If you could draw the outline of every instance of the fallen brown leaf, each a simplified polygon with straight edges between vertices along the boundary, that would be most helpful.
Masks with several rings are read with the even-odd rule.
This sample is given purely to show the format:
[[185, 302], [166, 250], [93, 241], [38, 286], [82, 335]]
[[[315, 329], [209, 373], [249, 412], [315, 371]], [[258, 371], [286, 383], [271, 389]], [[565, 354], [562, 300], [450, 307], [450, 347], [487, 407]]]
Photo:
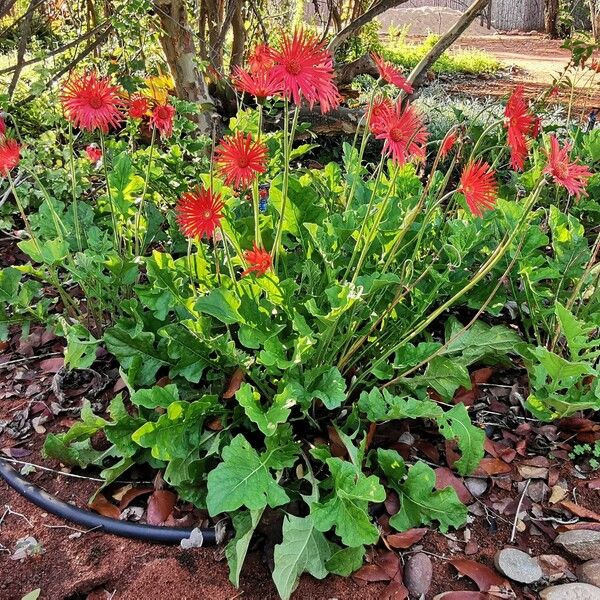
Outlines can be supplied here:
[[364, 566], [352, 575], [353, 578], [369, 582], [390, 581], [391, 578], [388, 576], [384, 569], [379, 566], [375, 564], [367, 565]]
[[113, 504], [102, 494], [98, 493], [95, 497], [93, 501], [89, 504], [90, 508], [96, 512], [106, 517], [115, 519], [119, 519], [121, 512], [117, 506]]
[[485, 565], [475, 561], [466, 559], [454, 559], [449, 561], [461, 574], [466, 576], [473, 580], [482, 592], [487, 592], [494, 586], [498, 588], [505, 588], [510, 589], [510, 584], [500, 575], [495, 571]]
[[447, 591], [449, 592], [444, 592], [435, 596], [432, 600], [489, 600], [489, 595], [485, 593], [474, 591]]
[[512, 467], [508, 464], [501, 460], [496, 458], [485, 458], [481, 460], [481, 461], [474, 475], [475, 476], [483, 474], [490, 476], [501, 474], [508, 473], [512, 471]]
[[589, 519], [600, 522], [600, 514], [593, 511], [568, 500], [564, 500], [560, 502], [560, 505], [568, 510], [575, 515], [582, 518]]
[[244, 372], [241, 368], [236, 368], [230, 379], [228, 386], [226, 390], [223, 394], [223, 399], [230, 399], [234, 397], [236, 392], [239, 390], [244, 379]]
[[436, 490], [440, 490], [450, 486], [456, 491], [458, 497], [463, 504], [468, 504], [473, 501], [473, 497], [462, 481], [449, 469], [445, 467], [440, 467], [435, 470], [436, 480], [435, 484]]
[[407, 549], [409, 548], [418, 542], [424, 537], [428, 530], [427, 528], [414, 528], [404, 532], [390, 535], [386, 537], [386, 541], [392, 548], [399, 549]]
[[119, 508], [121, 511], [128, 507], [137, 497], [153, 492], [153, 487], [133, 487], [125, 492], [125, 493], [120, 500], [119, 504]]
[[147, 515], [147, 523], [151, 525], [159, 525], [165, 522], [171, 513], [175, 505], [177, 498], [176, 494], [167, 490], [157, 490], [152, 493], [148, 502]]

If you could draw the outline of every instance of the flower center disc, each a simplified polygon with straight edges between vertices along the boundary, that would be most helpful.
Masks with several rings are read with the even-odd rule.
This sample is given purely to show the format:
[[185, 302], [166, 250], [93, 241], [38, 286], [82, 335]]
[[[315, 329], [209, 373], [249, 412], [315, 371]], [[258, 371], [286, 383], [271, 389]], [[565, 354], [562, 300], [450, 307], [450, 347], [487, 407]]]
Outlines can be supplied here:
[[300, 64], [297, 60], [293, 59], [288, 61], [286, 65], [286, 69], [288, 73], [295, 76], [299, 75], [302, 70], [302, 68]]
[[89, 102], [90, 106], [94, 109], [100, 109], [103, 105], [104, 104], [102, 98], [98, 96], [94, 96], [90, 98]]
[[238, 167], [241, 168], [246, 168], [249, 166], [249, 162], [248, 157], [244, 156], [240, 156], [238, 159]]
[[394, 142], [398, 142], [402, 141], [403, 137], [403, 132], [401, 129], [397, 128], [393, 128], [390, 132], [390, 137]]

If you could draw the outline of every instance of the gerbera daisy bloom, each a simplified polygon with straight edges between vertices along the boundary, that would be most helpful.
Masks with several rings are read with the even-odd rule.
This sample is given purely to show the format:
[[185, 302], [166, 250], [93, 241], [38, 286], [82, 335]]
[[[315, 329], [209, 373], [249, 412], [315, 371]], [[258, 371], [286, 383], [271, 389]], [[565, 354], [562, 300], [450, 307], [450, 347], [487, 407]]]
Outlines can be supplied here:
[[334, 76], [332, 55], [316, 37], [301, 30], [297, 30], [291, 39], [288, 34], [283, 35], [281, 42], [281, 50], [273, 52], [274, 65], [272, 69], [272, 76], [281, 89], [284, 96], [298, 105], [304, 97], [311, 107], [317, 102], [321, 105], [321, 109], [324, 114], [341, 103], [341, 98], [333, 81]]
[[265, 250], [257, 246], [256, 242], [253, 242], [253, 248], [244, 252], [244, 257], [249, 266], [242, 272], [242, 276], [245, 276], [254, 271], [258, 275], [263, 275], [272, 267], [272, 259], [270, 253]]
[[473, 215], [478, 216], [482, 216], [484, 211], [493, 208], [496, 202], [497, 190], [497, 183], [488, 163], [481, 160], [476, 162], [470, 161], [464, 169], [461, 176], [459, 186], [457, 191], [464, 195], [468, 206]]
[[440, 149], [440, 156], [443, 160], [450, 152], [454, 146], [458, 138], [458, 135], [455, 129], [446, 135], [441, 144]]
[[235, 67], [232, 80], [235, 87], [240, 91], [251, 95], [261, 99], [274, 96], [281, 91], [277, 82], [269, 71], [257, 71], [253, 73], [244, 70], [239, 67]]
[[538, 137], [542, 130], [542, 121], [541, 117], [537, 116], [534, 116], [530, 132], [529, 133], [532, 139], [536, 139]]
[[217, 148], [215, 154], [215, 158], [219, 171], [224, 177], [226, 184], [236, 187], [246, 187], [252, 182], [258, 173], [264, 173], [266, 169], [267, 147], [263, 142], [253, 141], [250, 132], [246, 135], [239, 131], [231, 136], [226, 136]]
[[174, 107], [168, 104], [162, 104], [155, 107], [152, 113], [151, 119], [151, 123], [160, 133], [163, 138], [167, 138], [171, 136], [173, 131], [173, 126], [174, 116], [176, 111]]
[[585, 188], [592, 173], [586, 166], [570, 162], [569, 153], [572, 146], [568, 143], [561, 149], [557, 139], [554, 135], [550, 135], [550, 150], [546, 154], [548, 158], [548, 163], [544, 171], [545, 174], [550, 174], [556, 183], [566, 188], [569, 194], [578, 198], [582, 195], [587, 195]]
[[182, 232], [186, 237], [200, 239], [205, 235], [211, 238], [223, 217], [222, 210], [224, 206], [220, 194], [211, 192], [209, 189], [201, 188], [197, 188], [193, 191], [184, 193], [177, 204], [176, 211], [176, 215], [177, 221]]
[[387, 82], [396, 86], [408, 94], [413, 94], [414, 89], [405, 77], [401, 73], [398, 69], [394, 67], [391, 63], [387, 62], [376, 53], [372, 53], [371, 56], [375, 63], [379, 72], [381, 78]]
[[268, 44], [262, 43], [258, 43], [253, 49], [248, 57], [248, 64], [251, 73], [256, 74], [256, 73], [269, 71], [273, 67], [275, 63], [273, 56], [273, 49]]
[[375, 123], [375, 129], [379, 131], [375, 138], [384, 140], [384, 151], [390, 154], [392, 158], [398, 165], [403, 166], [412, 156], [423, 161], [426, 155], [425, 146], [427, 139], [427, 132], [420, 116], [416, 109], [411, 104], [404, 107], [399, 100], [390, 111], [383, 109]]
[[91, 144], [86, 147], [85, 151], [88, 157], [91, 162], [98, 162], [102, 157], [102, 152], [100, 148], [95, 144]]
[[141, 119], [148, 113], [149, 107], [149, 102], [146, 97], [137, 95], [132, 97], [129, 102], [128, 113], [131, 118], [136, 119]]
[[115, 127], [120, 122], [122, 117], [120, 111], [122, 104], [120, 87], [111, 85], [109, 78], [99, 78], [95, 72], [70, 77], [65, 84], [61, 93], [60, 97], [67, 119], [77, 127], [90, 131], [100, 129], [104, 134], [108, 133], [110, 127]]
[[526, 136], [531, 132], [534, 124], [534, 116], [530, 114], [527, 103], [524, 96], [524, 87], [519, 84], [515, 89], [508, 102], [505, 109], [505, 126], [508, 132], [508, 143], [511, 153], [511, 167], [516, 170], [522, 171], [528, 152]]
[[393, 113], [394, 107], [391, 101], [385, 97], [376, 97], [371, 105], [370, 112], [371, 112], [369, 125], [371, 132], [375, 135], [382, 133], [385, 129], [386, 124], [390, 117]]
[[16, 140], [9, 138], [0, 138], [0, 174], [4, 176], [8, 175], [9, 172], [18, 165], [20, 158], [20, 147]]

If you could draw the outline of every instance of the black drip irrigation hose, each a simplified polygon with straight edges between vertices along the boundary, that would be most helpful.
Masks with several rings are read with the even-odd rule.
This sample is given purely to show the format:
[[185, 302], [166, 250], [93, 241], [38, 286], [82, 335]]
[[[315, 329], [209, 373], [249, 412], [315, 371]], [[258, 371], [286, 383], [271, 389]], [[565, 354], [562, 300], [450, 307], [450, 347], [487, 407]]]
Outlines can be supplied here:
[[[150, 525], [118, 520], [100, 515], [84, 509], [79, 508], [56, 498], [25, 480], [8, 462], [0, 458], [0, 476], [16, 491], [31, 502], [49, 513], [87, 528], [125, 537], [166, 544], [179, 544], [182, 539], [191, 538], [192, 529]], [[216, 535], [215, 528], [200, 529], [203, 540], [203, 545], [216, 545]]]

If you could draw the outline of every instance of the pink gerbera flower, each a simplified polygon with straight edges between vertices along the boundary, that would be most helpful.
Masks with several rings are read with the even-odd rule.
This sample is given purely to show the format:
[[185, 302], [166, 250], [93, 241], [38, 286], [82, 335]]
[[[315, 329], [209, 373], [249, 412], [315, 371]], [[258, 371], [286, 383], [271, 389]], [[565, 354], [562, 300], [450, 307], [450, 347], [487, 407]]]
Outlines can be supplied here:
[[399, 100], [390, 111], [384, 103], [377, 110], [376, 118], [372, 120], [372, 129], [376, 134], [376, 138], [384, 140], [384, 151], [390, 154], [393, 160], [399, 165], [403, 165], [413, 157], [423, 161], [426, 155], [425, 146], [428, 135], [420, 115], [412, 105], [403, 106]]
[[166, 138], [170, 137], [173, 132], [173, 128], [174, 116], [176, 111], [174, 107], [168, 104], [159, 104], [153, 110], [151, 118], [151, 123], [160, 133], [161, 137]]
[[413, 94], [414, 89], [408, 81], [401, 73], [398, 69], [394, 67], [391, 63], [387, 62], [376, 53], [372, 53], [371, 56], [376, 64], [378, 70], [381, 78], [387, 82], [394, 85], [408, 94]]
[[148, 113], [149, 109], [149, 102], [147, 98], [143, 96], [138, 95], [131, 98], [129, 102], [128, 113], [131, 118], [136, 119], [141, 119]]
[[14, 139], [3, 137], [0, 140], [0, 175], [6, 176], [13, 169], [18, 165], [20, 158], [20, 146]]
[[99, 78], [95, 71], [76, 76], [71, 76], [64, 85], [60, 97], [67, 119], [77, 127], [89, 131], [99, 129], [104, 134], [108, 133], [110, 127], [116, 127], [122, 118], [120, 111], [122, 104], [121, 91], [119, 87], [111, 85], [108, 78]]
[[457, 130], [453, 130], [447, 134], [443, 140], [440, 147], [440, 156], [443, 160], [450, 152], [454, 146], [458, 138], [458, 135], [456, 131]]
[[505, 126], [508, 132], [508, 143], [511, 153], [511, 167], [516, 170], [523, 171], [525, 160], [528, 154], [527, 137], [532, 131], [535, 124], [535, 117], [529, 113], [529, 109], [524, 96], [524, 87], [519, 84], [515, 89], [508, 102], [505, 109]]
[[85, 151], [87, 156], [91, 162], [98, 162], [102, 157], [102, 152], [100, 148], [95, 144], [91, 144], [86, 147]]
[[262, 43], [258, 43], [253, 49], [248, 58], [248, 64], [251, 73], [255, 74], [261, 72], [267, 72], [275, 65], [274, 56], [274, 51], [268, 44]]
[[485, 210], [491, 209], [495, 206], [497, 194], [497, 183], [488, 163], [481, 160], [476, 162], [472, 161], [467, 164], [461, 176], [458, 191], [464, 195], [468, 206], [473, 215], [478, 216], [482, 216]]
[[592, 173], [586, 166], [570, 162], [569, 155], [572, 146], [568, 143], [561, 149], [557, 139], [554, 135], [550, 135], [550, 149], [546, 154], [548, 158], [548, 163], [543, 173], [551, 175], [556, 184], [563, 186], [568, 191], [569, 195], [574, 195], [577, 199], [582, 195], [587, 195], [585, 188]]
[[234, 68], [233, 82], [234, 86], [240, 91], [252, 95], [259, 99], [262, 99], [274, 96], [281, 91], [278, 83], [270, 71], [263, 70], [252, 72], [245, 71], [239, 67]]
[[333, 60], [331, 53], [326, 49], [325, 45], [314, 36], [301, 30], [297, 30], [291, 39], [288, 34], [284, 34], [281, 41], [281, 49], [273, 52], [274, 65], [272, 69], [273, 77], [285, 97], [293, 100], [294, 104], [300, 104], [303, 97], [311, 107], [318, 102], [324, 113], [340, 104], [341, 98], [334, 83]]
[[231, 136], [226, 136], [216, 150], [215, 158], [219, 171], [224, 177], [226, 184], [238, 187], [246, 187], [254, 180], [258, 173], [264, 173], [266, 169], [267, 148], [264, 143], [253, 140], [250, 132], [246, 135], [239, 131]]

